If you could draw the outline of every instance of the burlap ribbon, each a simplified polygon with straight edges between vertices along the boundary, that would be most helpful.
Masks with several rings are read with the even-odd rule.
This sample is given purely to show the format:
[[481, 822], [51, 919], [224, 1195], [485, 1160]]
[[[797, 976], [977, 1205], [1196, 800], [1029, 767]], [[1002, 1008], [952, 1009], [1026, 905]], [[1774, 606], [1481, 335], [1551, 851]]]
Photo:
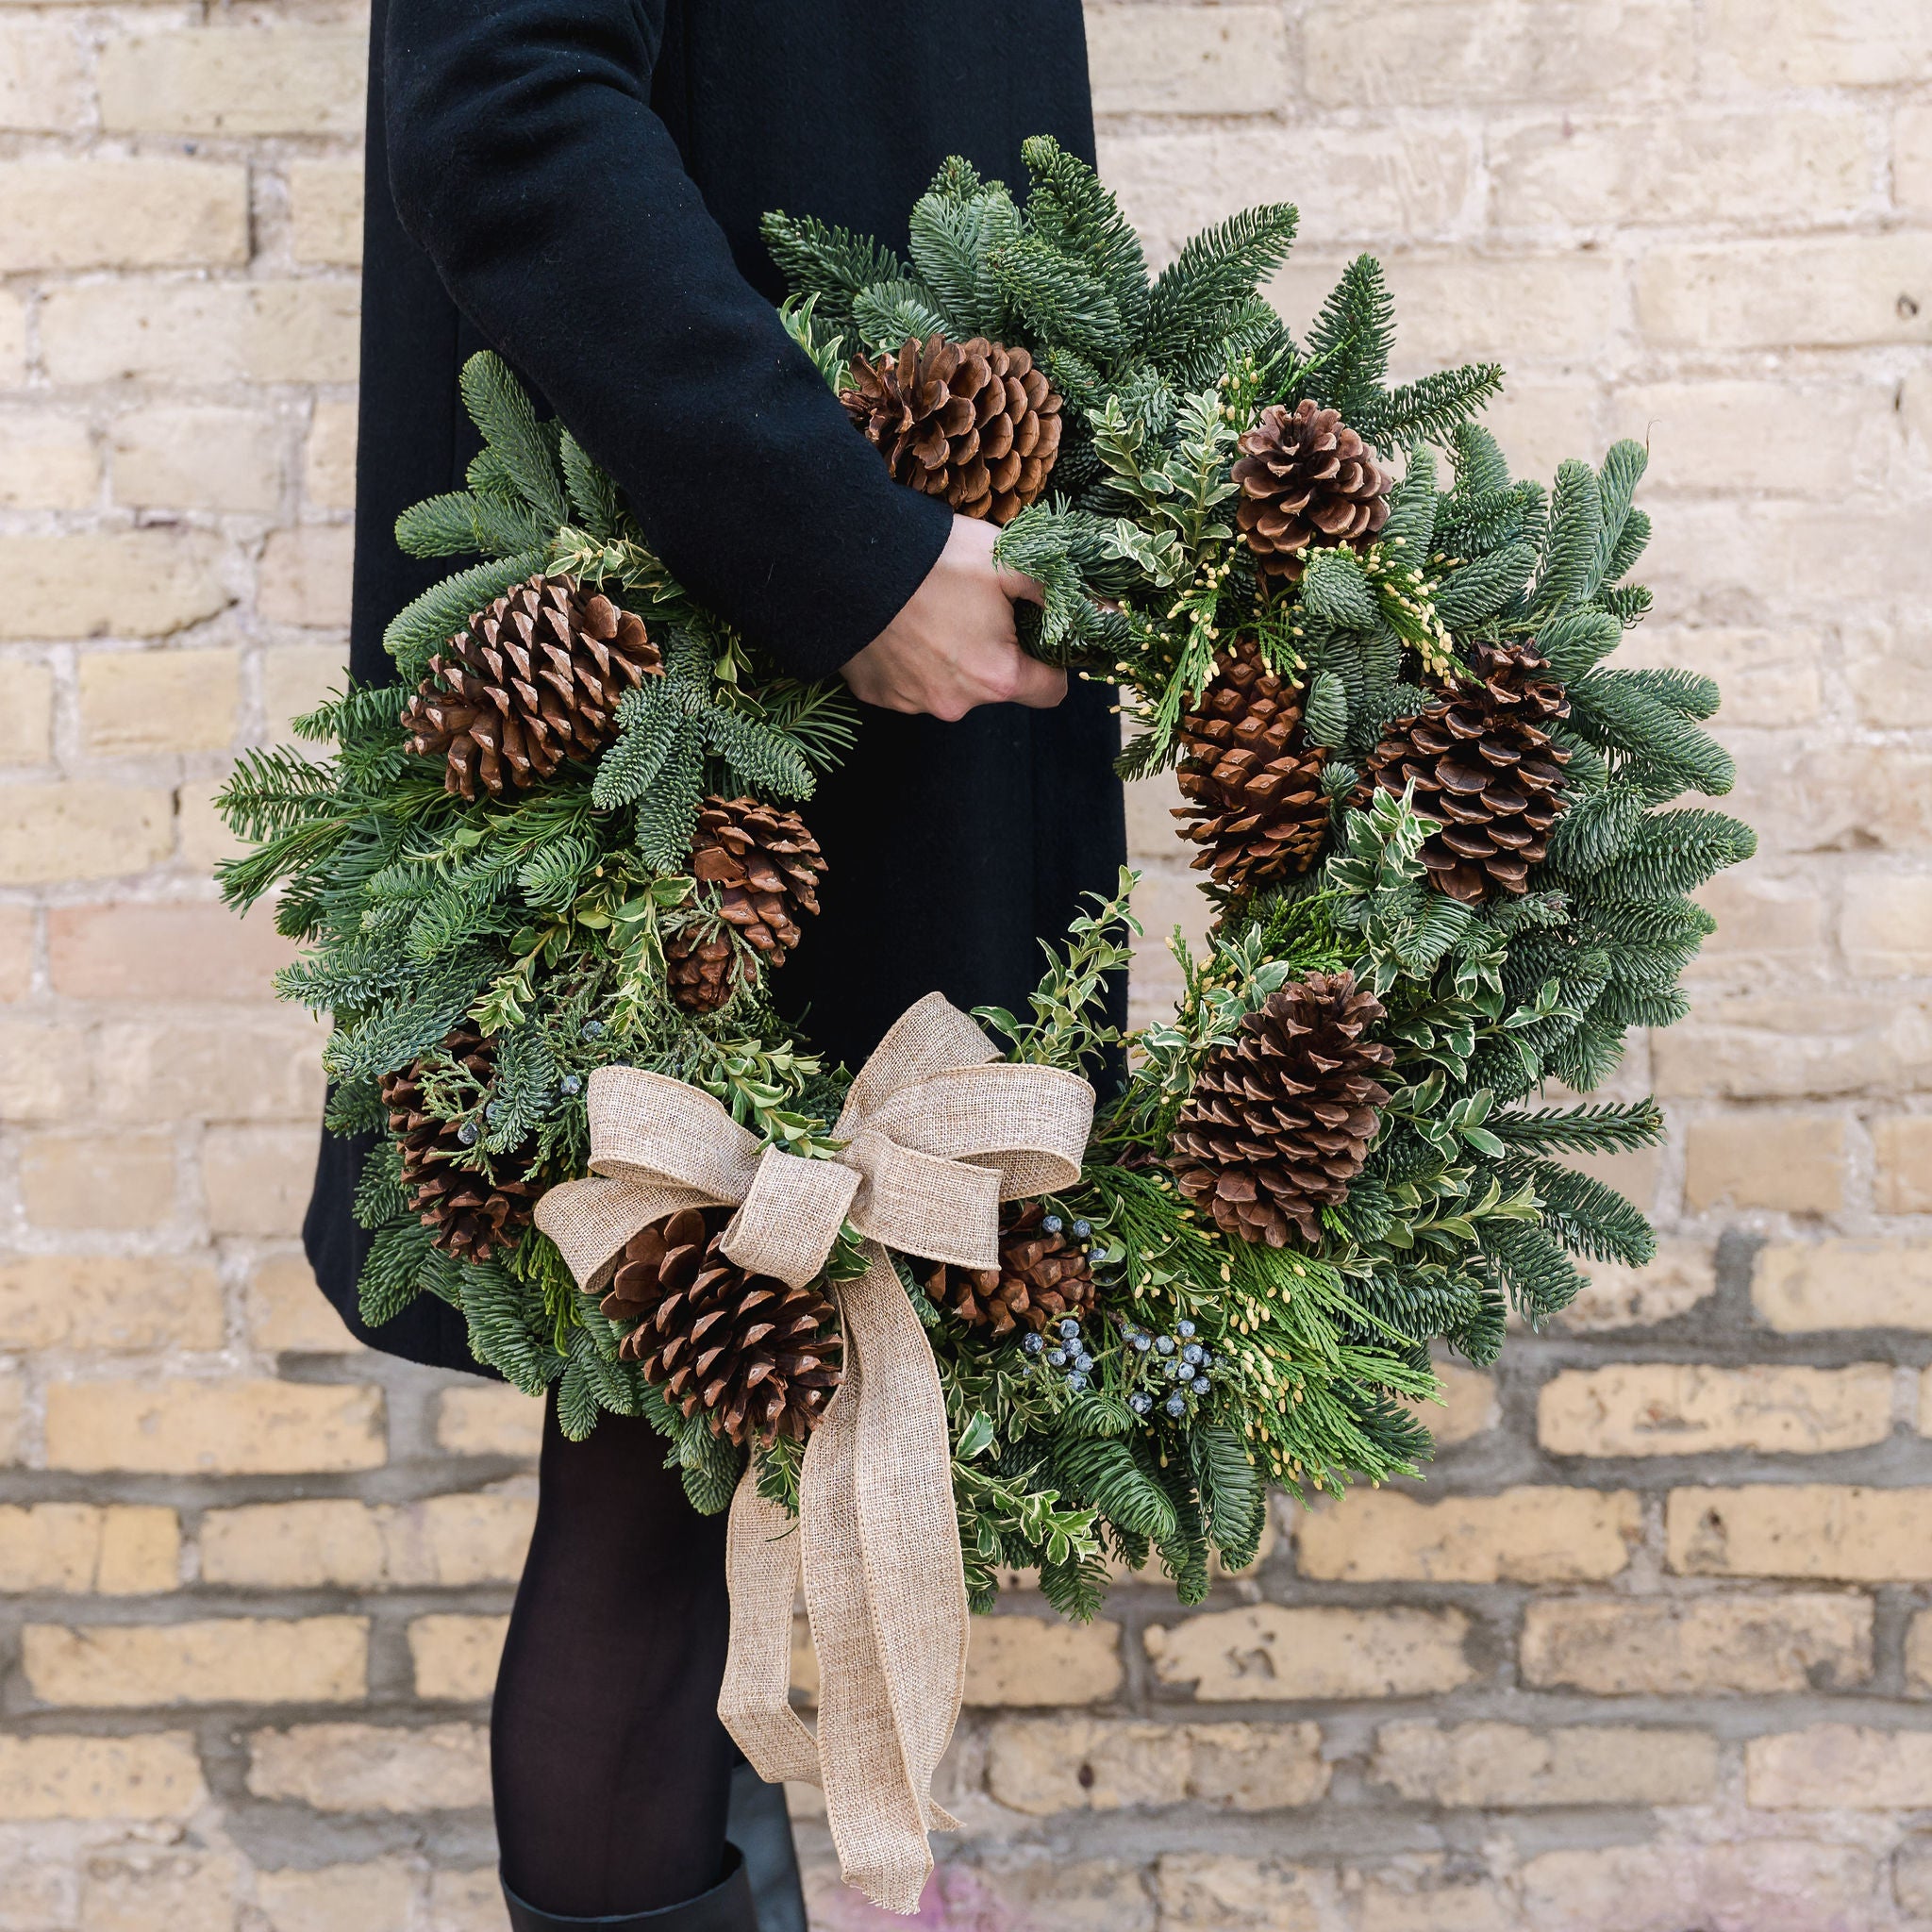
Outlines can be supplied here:
[[[999, 1202], [1065, 1187], [1077, 1178], [1094, 1105], [1088, 1083], [1057, 1068], [1002, 1063], [986, 1033], [936, 992], [908, 1008], [858, 1074], [834, 1132], [844, 1147], [832, 1160], [803, 1159], [760, 1143], [707, 1093], [666, 1076], [618, 1067], [593, 1072], [588, 1091], [592, 1176], [550, 1190], [535, 1215], [588, 1291], [603, 1288], [630, 1235], [682, 1206], [734, 1206], [722, 1246], [739, 1265], [798, 1285], [816, 1276], [846, 1219], [866, 1238], [867, 1272], [837, 1288], [844, 1341], [843, 1379], [806, 1448], [798, 1521], [759, 1495], [749, 1469], [732, 1502], [727, 1554], [732, 1631], [719, 1714], [761, 1777], [820, 1784], [845, 1879], [888, 1910], [914, 1913], [932, 1865], [927, 1832], [956, 1824], [931, 1798], [931, 1779], [952, 1734], [963, 1690], [968, 1616], [942, 1394], [931, 1350], [885, 1247], [974, 1269], [996, 1265]], [[791, 1616], [801, 1574], [821, 1680], [816, 1738], [789, 1707]]]

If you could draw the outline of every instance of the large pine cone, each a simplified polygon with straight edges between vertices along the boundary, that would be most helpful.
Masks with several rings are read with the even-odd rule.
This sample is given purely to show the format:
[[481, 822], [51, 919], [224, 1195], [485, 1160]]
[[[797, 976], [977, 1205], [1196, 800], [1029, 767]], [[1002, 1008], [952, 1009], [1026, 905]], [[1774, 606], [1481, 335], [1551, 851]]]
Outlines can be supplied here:
[[1328, 755], [1326, 748], [1307, 743], [1301, 730], [1303, 692], [1264, 664], [1255, 640], [1243, 639], [1221, 655], [1198, 706], [1182, 716], [1178, 731], [1184, 750], [1177, 784], [1191, 804], [1174, 810], [1185, 822], [1181, 835], [1205, 848], [1192, 859], [1194, 869], [1210, 869], [1216, 883], [1240, 895], [1287, 875], [1307, 872], [1319, 854], [1328, 830], [1329, 808], [1319, 781]]
[[856, 357], [851, 366], [851, 386], [840, 392], [850, 418], [885, 457], [895, 480], [944, 501], [959, 513], [1004, 525], [1041, 494], [1058, 456], [1061, 401], [1025, 350], [976, 338], [956, 344], [936, 332], [923, 343], [909, 339], [895, 356]]
[[1291, 413], [1282, 404], [1269, 407], [1238, 442], [1242, 453], [1230, 473], [1242, 492], [1236, 518], [1261, 572], [1293, 581], [1302, 576], [1305, 561], [1294, 554], [1305, 547], [1350, 546], [1364, 551], [1387, 522], [1392, 476], [1379, 465], [1357, 433], [1342, 423], [1338, 411], [1304, 399]]
[[[827, 867], [817, 842], [798, 815], [746, 797], [724, 799], [713, 796], [703, 802], [690, 862], [695, 878], [720, 887], [719, 914], [772, 969], [782, 965], [802, 938], [797, 916], [819, 912], [816, 885]], [[675, 935], [665, 949], [673, 996], [688, 1010], [701, 1012], [722, 1008], [737, 986], [756, 976], [750, 960], [736, 952], [728, 936], [714, 926], [697, 924]]]
[[1527, 890], [1529, 867], [1546, 857], [1548, 833], [1565, 807], [1561, 788], [1569, 754], [1551, 743], [1551, 728], [1571, 709], [1565, 692], [1533, 647], [1478, 644], [1474, 651], [1476, 678], [1460, 680], [1418, 714], [1391, 722], [1369, 760], [1361, 799], [1373, 785], [1398, 794], [1413, 784], [1415, 809], [1442, 824], [1421, 850], [1432, 884], [1464, 904], [1479, 904], [1497, 891], [1519, 895]]
[[1095, 1289], [1087, 1250], [1063, 1230], [1049, 1231], [1043, 1226], [1047, 1208], [1038, 1201], [1008, 1203], [1002, 1212], [997, 1268], [973, 1271], [940, 1263], [925, 1282], [928, 1295], [973, 1325], [1001, 1336], [1022, 1327], [1038, 1330], [1065, 1315], [1083, 1316], [1094, 1304]]
[[1287, 1245], [1291, 1224], [1311, 1246], [1322, 1239], [1320, 1208], [1343, 1203], [1377, 1133], [1378, 1111], [1390, 1096], [1373, 1074], [1393, 1062], [1392, 1047], [1362, 1039], [1367, 1028], [1386, 1017], [1380, 1003], [1345, 973], [1315, 975], [1280, 989], [1243, 1020], [1238, 1039], [1209, 1055], [1172, 1137], [1169, 1164], [1184, 1192], [1208, 1210], [1224, 1232], [1277, 1247]]
[[[433, 1228], [433, 1244], [460, 1258], [487, 1262], [498, 1248], [513, 1245], [528, 1223], [541, 1188], [528, 1176], [526, 1162], [534, 1143], [513, 1155], [491, 1157], [493, 1177], [457, 1161], [470, 1154], [458, 1125], [439, 1120], [426, 1110], [422, 1091], [424, 1065], [421, 1060], [383, 1077], [379, 1088], [391, 1130], [401, 1146], [404, 1183], [423, 1224]], [[494, 1074], [495, 1045], [466, 1020], [448, 1034], [443, 1047], [487, 1087]]]
[[452, 637], [400, 715], [415, 754], [446, 757], [445, 790], [474, 801], [478, 784], [500, 796], [507, 783], [524, 789], [552, 775], [565, 758], [592, 756], [616, 736], [615, 709], [624, 692], [662, 669], [661, 655], [639, 618], [598, 593], [586, 593], [576, 578], [536, 575], [471, 618], [467, 632]]
[[624, 1357], [638, 1361], [648, 1381], [663, 1384], [687, 1418], [701, 1408], [712, 1430], [740, 1444], [784, 1436], [802, 1441], [809, 1434], [840, 1379], [841, 1342], [834, 1306], [815, 1287], [792, 1288], [772, 1277], [750, 1274], [724, 1254], [717, 1243], [731, 1217], [728, 1209], [686, 1208], [647, 1226], [628, 1241], [601, 1308], [612, 1320], [637, 1320], [619, 1349]]

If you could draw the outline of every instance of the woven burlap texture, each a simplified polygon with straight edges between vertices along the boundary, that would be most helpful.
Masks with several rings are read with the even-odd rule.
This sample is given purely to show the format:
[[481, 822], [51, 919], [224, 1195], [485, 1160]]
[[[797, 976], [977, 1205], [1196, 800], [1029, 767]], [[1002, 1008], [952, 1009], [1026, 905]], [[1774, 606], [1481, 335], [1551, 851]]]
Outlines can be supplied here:
[[[719, 1714], [760, 1776], [820, 1785], [844, 1878], [887, 1910], [914, 1913], [932, 1866], [927, 1832], [955, 1824], [931, 1799], [931, 1780], [956, 1724], [963, 1688], [969, 1616], [951, 1483], [949, 1437], [937, 1364], [885, 1247], [968, 1268], [996, 1266], [999, 1202], [1065, 1187], [1077, 1180], [1095, 1100], [1090, 1085], [1061, 1069], [1005, 1063], [978, 1025], [935, 992], [902, 1014], [858, 1074], [834, 1131], [843, 1147], [829, 1160], [805, 1160], [760, 1143], [707, 1092], [664, 1076], [620, 1066], [596, 1070], [589, 1085], [591, 1176], [551, 1189], [536, 1214], [587, 1291], [603, 1288], [632, 1234], [682, 1206], [735, 1207], [722, 1245], [739, 1265], [797, 1285], [816, 1277], [847, 1219], [866, 1240], [866, 1272], [836, 1288], [845, 1348], [843, 1380], [806, 1447], [798, 1520], [758, 1494], [749, 1468], [733, 1500], [727, 1552], [732, 1629]], [[801, 1576], [822, 1682], [816, 1737], [789, 1707], [791, 1611]]]

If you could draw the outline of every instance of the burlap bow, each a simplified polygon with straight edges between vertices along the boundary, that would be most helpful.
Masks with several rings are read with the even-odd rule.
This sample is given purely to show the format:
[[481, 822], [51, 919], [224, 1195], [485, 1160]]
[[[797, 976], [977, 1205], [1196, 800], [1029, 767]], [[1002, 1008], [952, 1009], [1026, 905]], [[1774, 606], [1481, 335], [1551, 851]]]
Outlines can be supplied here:
[[[734, 1206], [722, 1246], [739, 1265], [798, 1285], [817, 1275], [845, 1219], [866, 1238], [867, 1272], [837, 1288], [844, 1344], [843, 1378], [805, 1451], [798, 1521], [759, 1495], [749, 1469], [732, 1502], [727, 1553], [732, 1628], [719, 1714], [761, 1777], [820, 1784], [845, 1879], [888, 1910], [914, 1913], [932, 1865], [927, 1832], [956, 1824], [931, 1798], [931, 1779], [952, 1734], [963, 1690], [968, 1619], [943, 1401], [932, 1353], [885, 1247], [974, 1269], [996, 1265], [999, 1202], [1065, 1187], [1077, 1178], [1095, 1100], [1088, 1083], [1057, 1068], [1002, 1063], [985, 1032], [936, 992], [908, 1008], [858, 1074], [834, 1132], [844, 1147], [832, 1160], [806, 1160], [760, 1144], [707, 1093], [668, 1077], [621, 1067], [594, 1072], [588, 1091], [592, 1176], [550, 1190], [535, 1215], [588, 1291], [602, 1289], [633, 1233], [684, 1206]], [[822, 1682], [816, 1738], [789, 1707], [791, 1614], [801, 1574]]]

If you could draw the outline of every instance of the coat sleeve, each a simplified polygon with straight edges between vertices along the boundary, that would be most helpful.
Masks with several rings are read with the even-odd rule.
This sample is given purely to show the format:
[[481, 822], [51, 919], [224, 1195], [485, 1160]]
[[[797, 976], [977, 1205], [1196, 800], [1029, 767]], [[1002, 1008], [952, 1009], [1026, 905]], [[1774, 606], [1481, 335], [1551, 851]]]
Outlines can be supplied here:
[[648, 96], [662, 30], [663, 0], [391, 0], [384, 53], [390, 182], [404, 226], [431, 258], [459, 308], [538, 388], [588, 450], [621, 482], [646, 539], [688, 589], [800, 676], [826, 675], [882, 631], [920, 584], [945, 542], [951, 515], [941, 504], [893, 483], [765, 300], [742, 276]]

